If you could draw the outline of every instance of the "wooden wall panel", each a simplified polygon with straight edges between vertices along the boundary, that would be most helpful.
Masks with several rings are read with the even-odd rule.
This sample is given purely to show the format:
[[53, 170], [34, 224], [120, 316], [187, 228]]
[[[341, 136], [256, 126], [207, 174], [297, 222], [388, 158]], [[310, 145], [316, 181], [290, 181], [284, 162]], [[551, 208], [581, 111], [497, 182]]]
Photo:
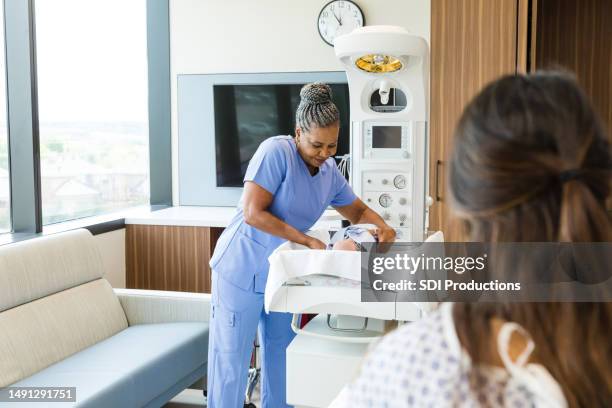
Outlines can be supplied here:
[[529, 18], [530, 16], [531, 0], [517, 0], [517, 43], [516, 72], [525, 73], [529, 71], [528, 62], [529, 59], [531, 46], [530, 41], [530, 26], [531, 22]]
[[211, 227], [210, 230], [210, 249], [211, 257], [213, 253], [216, 246], [216, 244], [220, 236], [224, 230], [224, 228]]
[[608, 134], [612, 136], [612, 0], [538, 0], [537, 45], [536, 66], [539, 70], [561, 66], [573, 71], [591, 99], [596, 109], [606, 124]]
[[126, 287], [131, 288], [210, 293], [211, 287], [211, 275], [208, 263], [212, 252], [212, 246], [220, 234], [219, 229], [204, 227], [165, 226], [139, 225], [126, 225]]
[[[610, 140], [612, 141], [612, 0], [538, 0], [537, 44], [536, 65], [538, 69], [555, 68], [561, 66], [574, 72], [578, 80], [585, 90], [605, 125]], [[612, 214], [612, 196], [607, 200], [607, 208]]]
[[[449, 236], [445, 177], [447, 158], [451, 145], [453, 131], [464, 107], [469, 101], [485, 84], [502, 75], [516, 72], [517, 60], [517, 38], [518, 0], [431, 0], [431, 41], [430, 154], [430, 194], [434, 199], [434, 203], [430, 210], [430, 230], [442, 230]], [[439, 189], [436, 199], [436, 185]]]

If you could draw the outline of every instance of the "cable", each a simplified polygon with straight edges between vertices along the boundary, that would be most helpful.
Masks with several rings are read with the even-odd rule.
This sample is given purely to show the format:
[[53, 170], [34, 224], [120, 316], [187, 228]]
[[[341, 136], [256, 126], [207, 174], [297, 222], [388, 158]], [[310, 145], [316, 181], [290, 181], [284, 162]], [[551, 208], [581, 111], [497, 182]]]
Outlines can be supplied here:
[[351, 155], [349, 154], [351, 153], [340, 156], [335, 156], [335, 159], [340, 159], [340, 161], [337, 166], [342, 175], [346, 178], [350, 173], [350, 161]]

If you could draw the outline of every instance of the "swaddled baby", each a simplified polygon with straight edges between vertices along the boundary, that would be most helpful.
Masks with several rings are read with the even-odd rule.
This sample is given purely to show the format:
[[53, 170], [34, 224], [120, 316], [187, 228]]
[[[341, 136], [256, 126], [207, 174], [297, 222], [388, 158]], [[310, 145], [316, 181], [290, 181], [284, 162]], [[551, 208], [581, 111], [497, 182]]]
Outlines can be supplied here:
[[343, 228], [335, 233], [328, 245], [328, 249], [339, 250], [358, 251], [362, 251], [362, 244], [368, 242], [377, 242], [375, 226], [371, 224], [357, 224]]

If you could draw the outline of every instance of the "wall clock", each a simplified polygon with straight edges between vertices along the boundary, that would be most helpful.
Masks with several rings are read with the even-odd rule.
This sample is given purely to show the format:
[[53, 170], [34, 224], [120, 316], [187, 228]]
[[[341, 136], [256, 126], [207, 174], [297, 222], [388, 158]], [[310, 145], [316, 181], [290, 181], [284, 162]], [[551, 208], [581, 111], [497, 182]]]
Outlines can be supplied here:
[[365, 25], [365, 19], [362, 11], [358, 5], [352, 1], [346, 0], [332, 0], [323, 7], [320, 12], [317, 20], [318, 30], [321, 37], [327, 44], [333, 46], [335, 38], [340, 35], [348, 33], [357, 28]]

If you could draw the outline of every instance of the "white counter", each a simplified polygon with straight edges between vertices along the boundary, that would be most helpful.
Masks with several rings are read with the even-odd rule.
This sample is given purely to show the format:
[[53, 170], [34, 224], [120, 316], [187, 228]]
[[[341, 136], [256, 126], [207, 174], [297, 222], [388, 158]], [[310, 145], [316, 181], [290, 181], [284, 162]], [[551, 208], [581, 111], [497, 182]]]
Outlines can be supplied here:
[[[129, 216], [125, 217], [125, 224], [154, 225], [183, 226], [222, 227], [226, 227], [229, 223], [235, 213], [236, 209], [232, 207], [215, 207], [193, 206], [176, 206], [152, 212]], [[326, 210], [324, 214], [318, 222], [313, 228], [333, 228], [340, 225], [341, 216], [334, 210]]]
[[220, 227], [226, 227], [229, 223], [235, 213], [236, 209], [232, 207], [176, 206], [140, 215], [127, 217], [125, 219], [125, 224], [156, 225], [187, 226]]

